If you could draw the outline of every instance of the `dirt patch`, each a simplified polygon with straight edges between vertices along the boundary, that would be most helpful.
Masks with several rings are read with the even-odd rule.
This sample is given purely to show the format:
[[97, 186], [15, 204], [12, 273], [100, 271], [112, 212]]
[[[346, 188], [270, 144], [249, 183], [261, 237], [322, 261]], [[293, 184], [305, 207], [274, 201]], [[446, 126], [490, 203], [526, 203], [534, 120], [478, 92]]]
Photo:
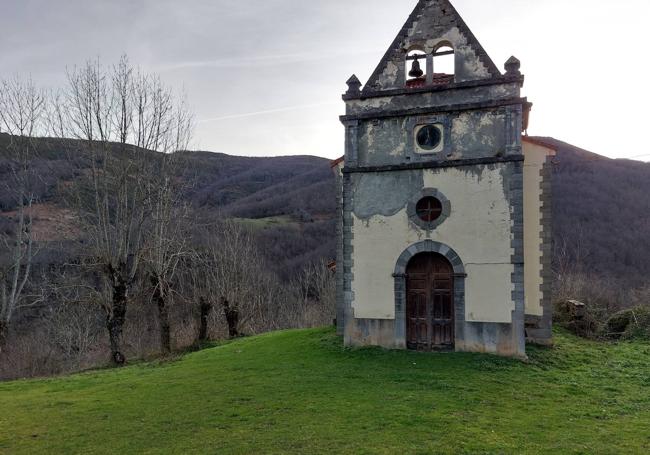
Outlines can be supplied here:
[[[68, 209], [61, 208], [53, 204], [44, 203], [33, 205], [29, 210], [33, 218], [34, 225], [33, 226], [34, 240], [41, 242], [47, 242], [71, 240], [77, 240], [81, 233], [78, 220], [74, 212]], [[18, 214], [16, 211], [0, 213], [1, 216], [13, 221]]]

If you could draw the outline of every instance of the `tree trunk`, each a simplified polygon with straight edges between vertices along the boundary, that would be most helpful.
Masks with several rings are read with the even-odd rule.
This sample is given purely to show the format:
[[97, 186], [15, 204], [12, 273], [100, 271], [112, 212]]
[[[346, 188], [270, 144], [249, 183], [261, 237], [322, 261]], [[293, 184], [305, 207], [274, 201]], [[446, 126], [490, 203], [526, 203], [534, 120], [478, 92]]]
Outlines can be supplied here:
[[212, 309], [212, 304], [207, 301], [204, 297], [200, 297], [200, 322], [198, 339], [198, 343], [204, 343], [208, 341], [208, 321], [209, 315]]
[[113, 289], [113, 294], [112, 311], [107, 315], [106, 324], [109, 336], [111, 355], [113, 363], [117, 366], [124, 366], [126, 359], [121, 349], [121, 340], [126, 316], [127, 298], [127, 285], [120, 279]]
[[238, 309], [234, 306], [232, 306], [228, 300], [222, 297], [221, 301], [221, 305], [223, 308], [227, 323], [228, 327], [229, 334], [229, 338], [235, 338], [241, 336], [238, 330], [239, 316]]
[[160, 284], [155, 287], [155, 290], [153, 298], [157, 306], [160, 328], [160, 334], [161, 350], [163, 354], [171, 354], [171, 333], [169, 313], [169, 306], [168, 306]]
[[8, 324], [4, 321], [0, 321], [0, 352], [1, 354], [4, 350], [6, 346], [7, 339], [8, 333]]

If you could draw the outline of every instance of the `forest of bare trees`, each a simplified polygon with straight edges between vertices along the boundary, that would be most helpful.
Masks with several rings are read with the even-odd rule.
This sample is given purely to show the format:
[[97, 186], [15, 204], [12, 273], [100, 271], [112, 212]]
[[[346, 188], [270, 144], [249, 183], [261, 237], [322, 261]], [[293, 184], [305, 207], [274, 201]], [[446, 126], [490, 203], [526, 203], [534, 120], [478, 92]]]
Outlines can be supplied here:
[[[4, 203], [13, 208], [11, 223], [0, 227], [0, 378], [46, 375], [100, 366], [110, 362], [118, 366], [130, 360], [168, 354], [217, 339], [246, 335], [274, 329], [330, 324], [334, 316], [333, 277], [322, 259], [309, 264], [291, 280], [281, 278], [260, 252], [259, 239], [249, 226], [223, 215], [205, 216], [182, 196], [191, 191], [192, 179], [182, 178], [194, 120], [182, 97], [177, 96], [155, 75], [146, 74], [123, 59], [111, 67], [94, 61], [68, 71], [66, 87], [51, 91], [40, 90], [31, 80], [16, 78], [2, 82], [0, 96], [0, 131], [8, 134], [8, 145], [0, 152], [12, 178], [2, 182]], [[43, 152], [43, 140], [54, 150], [63, 150], [74, 177], [59, 184], [77, 233], [75, 241], [57, 242], [40, 240], [32, 225], [33, 208], [40, 200], [30, 186], [39, 184], [44, 169], [36, 167], [36, 155]]]
[[15, 78], [0, 83], [0, 121], [4, 130], [10, 134], [12, 139], [6, 148], [10, 178], [1, 183], [4, 194], [15, 201], [16, 213], [14, 226], [0, 234], [0, 251], [4, 253], [0, 257], [0, 352], [4, 351], [8, 342], [10, 327], [16, 313], [23, 307], [36, 305], [43, 299], [36, 295], [28, 295], [33, 288], [29, 284], [32, 271], [32, 262], [37, 250], [32, 233], [32, 219], [31, 208], [34, 201], [34, 193], [31, 187], [34, 177], [30, 166], [34, 156], [33, 137], [44, 132], [46, 101], [45, 96], [31, 81]]

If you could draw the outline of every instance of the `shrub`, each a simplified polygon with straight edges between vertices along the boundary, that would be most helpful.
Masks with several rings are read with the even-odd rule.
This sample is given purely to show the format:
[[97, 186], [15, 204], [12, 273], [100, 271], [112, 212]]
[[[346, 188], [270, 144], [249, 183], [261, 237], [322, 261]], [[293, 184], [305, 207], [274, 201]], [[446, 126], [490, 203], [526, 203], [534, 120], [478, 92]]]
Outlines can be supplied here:
[[633, 320], [633, 309], [627, 309], [616, 313], [609, 318], [606, 323], [607, 335], [614, 337], [622, 336], [627, 330]]
[[[623, 329], [620, 333], [621, 339], [639, 339], [650, 340], [650, 305], [643, 305], [615, 314], [608, 322], [608, 327]], [[610, 327], [610, 320], [612, 325]]]
[[554, 314], [553, 319], [555, 324], [559, 325], [579, 336], [587, 338], [596, 338], [601, 331], [601, 327], [595, 315], [593, 306], [589, 305], [573, 300], [560, 301], [555, 303]]

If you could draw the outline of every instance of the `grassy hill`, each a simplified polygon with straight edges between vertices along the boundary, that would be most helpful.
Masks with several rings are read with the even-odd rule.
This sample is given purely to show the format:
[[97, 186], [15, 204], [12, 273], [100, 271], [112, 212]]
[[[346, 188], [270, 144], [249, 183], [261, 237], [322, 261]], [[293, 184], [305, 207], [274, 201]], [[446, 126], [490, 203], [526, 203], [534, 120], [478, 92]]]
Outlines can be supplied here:
[[0, 453], [221, 453], [427, 453], [590, 453], [648, 453], [650, 449], [650, 344], [597, 344], [557, 333], [557, 346], [552, 350], [529, 348], [530, 363], [472, 354], [431, 355], [375, 349], [347, 350], [330, 329], [280, 332], [244, 339], [192, 354], [165, 364], [144, 364], [116, 370], [94, 372], [66, 378], [0, 384]]

